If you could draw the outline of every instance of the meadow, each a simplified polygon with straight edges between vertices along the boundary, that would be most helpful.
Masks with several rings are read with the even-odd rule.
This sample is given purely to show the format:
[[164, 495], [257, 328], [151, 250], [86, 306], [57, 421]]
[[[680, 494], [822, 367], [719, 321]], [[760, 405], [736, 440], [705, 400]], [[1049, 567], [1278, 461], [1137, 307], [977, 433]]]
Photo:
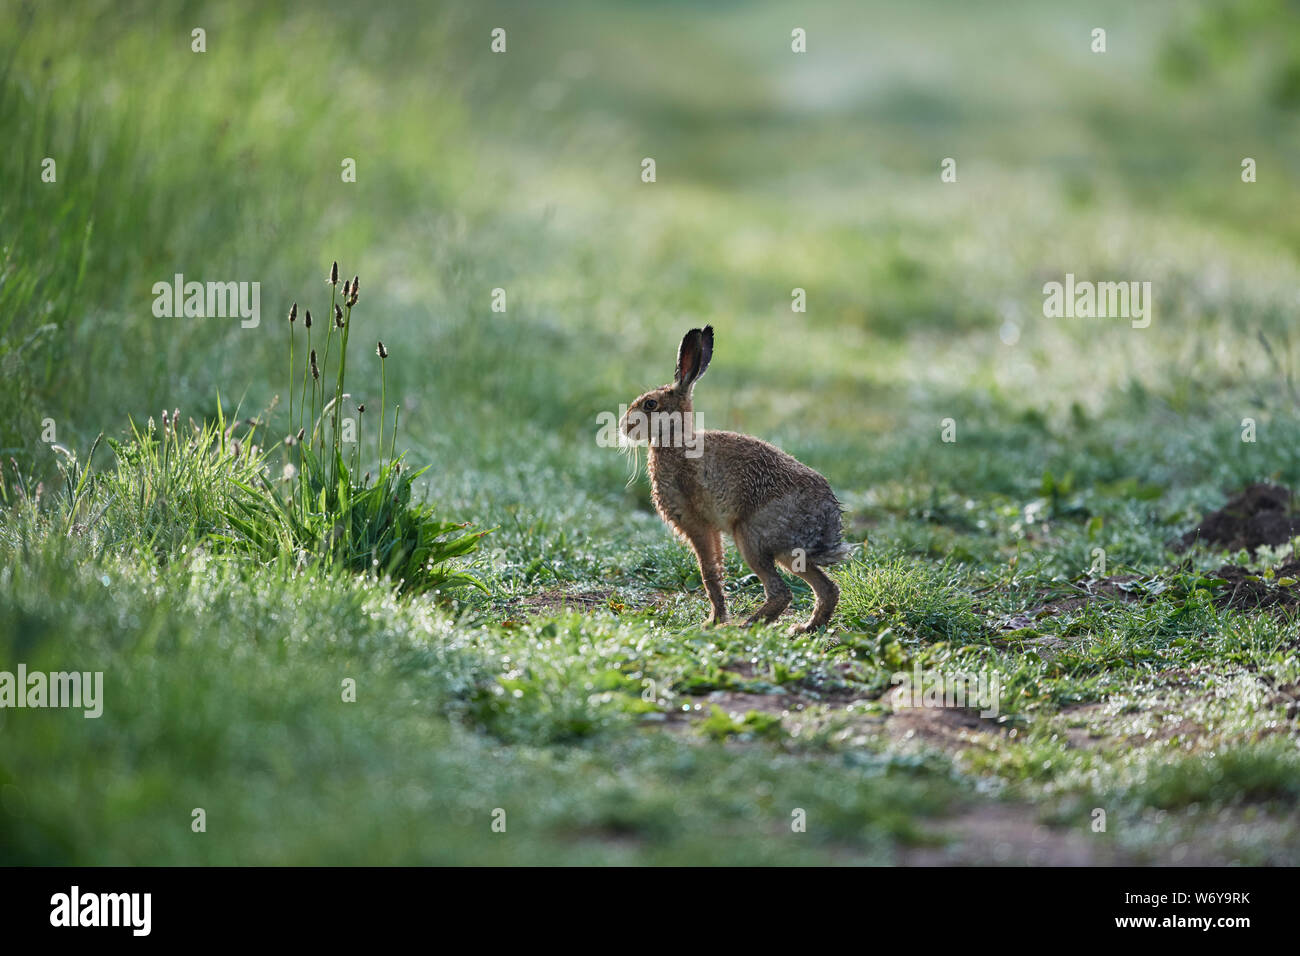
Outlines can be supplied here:
[[[0, 0], [0, 370], [0, 670], [104, 672], [104, 714], [0, 707], [0, 864], [518, 864], [1300, 863], [1300, 592], [1290, 538], [1203, 540], [1204, 518], [1251, 485], [1300, 486], [1293, 318], [1300, 305], [1300, 131], [1296, 14], [1284, 3], [816, 3], [794, 13], [775, 3], [218, 4], [74, 3], [71, 10]], [[693, 557], [654, 514], [644, 467], [597, 441], [600, 417], [671, 377], [681, 333], [709, 322], [717, 349], [694, 398], [705, 425], [763, 436], [826, 475], [842, 501], [853, 559], [835, 570], [844, 598], [828, 632], [787, 639], [812, 597], [796, 580], [794, 610], [771, 627], [701, 629], [707, 606]], [[362, 532], [386, 496], [294, 499], [290, 520], [266, 510], [261, 480], [287, 494], [307, 477], [293, 435], [304, 383], [306, 309], [329, 330], [332, 262], [361, 282], [347, 349], [348, 399], [370, 409], [344, 466], [424, 503], [449, 540], [472, 536], [444, 565], [451, 577], [408, 589], [334, 549], [345, 506]], [[1045, 316], [1043, 287], [1071, 276], [1152, 283], [1151, 321]], [[174, 277], [260, 284], [261, 320], [156, 316], [153, 286]], [[1002, 688], [999, 709], [903, 706], [897, 674], [986, 674]], [[762, 602], [762, 587], [729, 547], [727, 598], [738, 617]], [[401, 414], [392, 471], [373, 417], [385, 405]], [[298, 554], [306, 539], [325, 542], [329, 560]], [[1283, 494], [1272, 516], [1288, 531], [1293, 509]], [[807, 53], [791, 52], [791, 28], [807, 30]]]

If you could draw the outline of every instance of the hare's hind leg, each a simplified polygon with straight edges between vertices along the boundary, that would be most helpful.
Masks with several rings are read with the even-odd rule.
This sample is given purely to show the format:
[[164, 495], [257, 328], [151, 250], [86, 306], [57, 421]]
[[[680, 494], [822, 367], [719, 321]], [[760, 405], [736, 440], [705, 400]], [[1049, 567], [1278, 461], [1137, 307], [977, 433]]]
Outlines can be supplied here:
[[744, 560], [759, 578], [765, 589], [765, 602], [743, 624], [747, 627], [759, 622], [772, 622], [791, 604], [792, 594], [789, 587], [777, 570], [774, 555], [764, 551], [742, 533], [737, 533], [734, 538]]
[[723, 562], [724, 553], [722, 535], [719, 530], [710, 528], [696, 531], [687, 535], [689, 541], [697, 559], [703, 584], [711, 606], [711, 613], [703, 623], [705, 627], [725, 623], [727, 614], [722, 584], [724, 567]]
[[805, 633], [811, 633], [817, 631], [828, 623], [838, 603], [840, 590], [835, 581], [821, 568], [813, 564], [806, 565], [803, 570], [797, 570], [788, 563], [791, 571], [807, 582], [814, 592], [816, 598], [813, 611], [808, 621], [803, 624], [792, 627], [788, 635], [792, 637]]

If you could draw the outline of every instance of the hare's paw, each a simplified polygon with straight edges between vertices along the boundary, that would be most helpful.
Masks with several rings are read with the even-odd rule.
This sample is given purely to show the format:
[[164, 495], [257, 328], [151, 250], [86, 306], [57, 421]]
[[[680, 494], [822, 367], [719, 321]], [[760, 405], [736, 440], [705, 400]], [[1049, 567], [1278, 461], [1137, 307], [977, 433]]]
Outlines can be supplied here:
[[787, 636], [792, 639], [801, 636], [815, 633], [822, 630], [827, 625], [823, 622], [819, 622], [814, 619], [792, 626], [787, 632]]
[[789, 597], [766, 601], [745, 620], [743, 626], [747, 627], [774, 622], [781, 616], [789, 604]]

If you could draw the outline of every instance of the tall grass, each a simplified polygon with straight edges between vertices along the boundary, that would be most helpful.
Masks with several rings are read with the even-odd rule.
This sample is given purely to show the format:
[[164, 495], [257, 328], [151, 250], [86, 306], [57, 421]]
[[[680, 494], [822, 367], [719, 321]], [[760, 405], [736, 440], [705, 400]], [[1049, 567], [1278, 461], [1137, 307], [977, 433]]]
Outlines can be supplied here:
[[[323, 360], [308, 343], [300, 380], [292, 364], [297, 304], [289, 310], [290, 373], [286, 391], [291, 397], [297, 385], [304, 398], [288, 415], [288, 431], [281, 444], [284, 464], [278, 481], [269, 481], [259, 473], [257, 483], [268, 495], [260, 497], [247, 479], [234, 482], [249, 494], [231, 501], [228, 518], [242, 538], [267, 557], [287, 552], [309, 559], [391, 579], [400, 590], [416, 592], [472, 585], [484, 588], [477, 578], [449, 562], [473, 551], [486, 531], [466, 531], [468, 524], [436, 519], [429, 504], [413, 501], [412, 485], [427, 469], [412, 470], [396, 452], [400, 405], [394, 405], [390, 445], [385, 450], [381, 438], [374, 476], [364, 466], [362, 425], [368, 412], [347, 389], [349, 346], [356, 307], [360, 299], [358, 275], [344, 282], [341, 299], [338, 292], [339, 268], [336, 260], [329, 270], [330, 299]], [[376, 412], [382, 437], [386, 415], [386, 387], [381, 387], [381, 403]], [[388, 351], [380, 340], [376, 348], [382, 382]], [[304, 332], [311, 336], [311, 309], [304, 310]], [[332, 397], [326, 385], [333, 378]]]
[[[162, 412], [160, 428], [152, 416], [143, 428], [131, 422], [129, 440], [107, 439], [115, 457], [112, 468], [100, 473], [92, 466], [97, 440], [84, 464], [68, 448], [57, 444], [63, 492], [45, 504], [54, 517], [42, 517], [40, 493], [28, 490], [35, 483], [13, 463], [9, 483], [0, 476], [0, 501], [26, 512], [15, 528], [43, 527], [48, 534], [56, 522], [64, 535], [88, 536], [106, 549], [143, 554], [162, 565], [201, 545], [252, 558], [262, 563], [356, 572], [391, 581], [399, 591], [414, 593], [485, 585], [454, 561], [473, 552], [487, 531], [467, 529], [469, 524], [437, 518], [431, 505], [414, 497], [413, 485], [428, 469], [410, 469], [396, 451], [400, 407], [395, 404], [388, 448], [380, 447], [374, 474], [365, 470], [359, 421], [366, 410], [347, 390], [347, 348], [360, 289], [356, 276], [345, 285], [342, 306], [332, 302], [325, 361], [309, 348], [301, 380], [311, 379], [311, 400], [287, 415], [289, 433], [277, 445], [281, 453], [278, 474], [273, 474], [264, 437], [275, 418], [274, 406], [261, 417], [226, 420], [219, 394], [215, 420], [182, 426], [179, 409]], [[382, 369], [389, 353], [381, 341], [375, 350]], [[333, 394], [329, 398], [322, 377], [333, 369]], [[331, 368], [328, 357], [336, 330], [340, 343]], [[298, 384], [295, 370], [290, 369], [289, 392]], [[382, 405], [374, 413], [383, 423], [388, 410]], [[337, 285], [337, 263], [330, 273]]]

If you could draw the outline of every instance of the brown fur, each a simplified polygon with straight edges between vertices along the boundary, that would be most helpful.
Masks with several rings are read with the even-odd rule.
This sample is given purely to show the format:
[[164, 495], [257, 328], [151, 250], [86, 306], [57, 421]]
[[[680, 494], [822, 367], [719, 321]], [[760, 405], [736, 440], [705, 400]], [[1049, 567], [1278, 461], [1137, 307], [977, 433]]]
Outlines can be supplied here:
[[[632, 404], [620, 427], [632, 440], [649, 440], [649, 470], [655, 506], [662, 519], [694, 550], [712, 610], [706, 625], [721, 623], [728, 619], [723, 590], [723, 531], [731, 535], [745, 561], [763, 583], [766, 601], [744, 624], [773, 621], [790, 605], [791, 591], [777, 569], [778, 564], [806, 580], [817, 598], [810, 620], [792, 629], [791, 634], [815, 631], [828, 623], [839, 599], [839, 587], [821, 568], [848, 556], [842, 537], [840, 506], [825, 477], [765, 441], [735, 432], [693, 429], [692, 389], [707, 367], [712, 351], [712, 327], [688, 331], [682, 343], [674, 383], [644, 393]], [[644, 416], [677, 415], [681, 423], [680, 441], [662, 440], [673, 436], [654, 429]]]

